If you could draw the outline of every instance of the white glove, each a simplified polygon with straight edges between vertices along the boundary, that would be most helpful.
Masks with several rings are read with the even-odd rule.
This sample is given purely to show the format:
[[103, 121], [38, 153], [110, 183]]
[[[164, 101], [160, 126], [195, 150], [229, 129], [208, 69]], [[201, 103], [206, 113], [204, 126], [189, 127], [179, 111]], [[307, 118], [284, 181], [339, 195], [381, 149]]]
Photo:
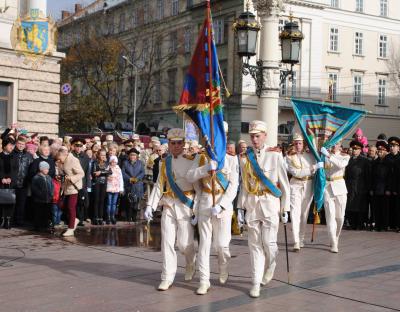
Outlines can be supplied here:
[[321, 147], [321, 150], [320, 150], [322, 154], [326, 156], [327, 157], [331, 156], [330, 155], [329, 151], [324, 147]]
[[283, 212], [281, 215], [281, 220], [283, 224], [286, 224], [288, 221], [288, 214], [287, 212]]
[[92, 190], [89, 186], [87, 189], [87, 193], [88, 191], [89, 193], [93, 191]]
[[239, 225], [243, 225], [245, 221], [244, 214], [244, 210], [242, 209], [238, 209], [237, 217]]
[[196, 226], [198, 222], [198, 219], [196, 215], [194, 215], [194, 216], [191, 220], [191, 224], [194, 226]]
[[208, 165], [208, 171], [215, 171], [217, 169], [218, 165], [218, 163], [216, 161], [212, 160], [211, 159]]
[[147, 221], [152, 221], [153, 219], [153, 211], [151, 206], [147, 206], [145, 212], [144, 211], [144, 216]]
[[319, 169], [324, 168], [324, 162], [319, 162], [316, 164], [316, 168]]
[[219, 204], [216, 204], [216, 205], [212, 207], [212, 215], [215, 216], [219, 214], [220, 212], [221, 214], [222, 208]]

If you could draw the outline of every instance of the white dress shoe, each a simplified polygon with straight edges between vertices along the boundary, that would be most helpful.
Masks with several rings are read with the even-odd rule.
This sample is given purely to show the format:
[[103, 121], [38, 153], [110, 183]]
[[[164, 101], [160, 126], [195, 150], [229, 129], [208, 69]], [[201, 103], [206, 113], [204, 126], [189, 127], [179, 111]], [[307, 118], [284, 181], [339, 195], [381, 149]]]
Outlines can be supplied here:
[[260, 286], [258, 285], [253, 285], [249, 292], [250, 297], [254, 298], [258, 298], [260, 295]]
[[219, 275], [219, 280], [220, 284], [226, 284], [226, 283], [228, 279], [229, 275], [227, 271], [221, 271]]
[[200, 282], [199, 288], [197, 289], [196, 294], [200, 295], [204, 295], [207, 294], [208, 291], [210, 287], [210, 282]]
[[333, 243], [332, 244], [330, 250], [330, 252], [334, 253], [338, 253], [338, 247], [337, 242]]
[[300, 248], [300, 243], [296, 242], [295, 244], [294, 242], [293, 251], [297, 252], [300, 251], [301, 246]]
[[303, 239], [300, 243], [300, 248], [304, 248], [305, 245]]
[[189, 265], [186, 266], [185, 277], [185, 281], [191, 281], [193, 279], [195, 272], [195, 265], [193, 264]]
[[158, 287], [158, 290], [163, 291], [165, 291], [169, 289], [172, 284], [172, 282], [165, 280], [161, 281], [161, 282]]
[[67, 237], [74, 236], [74, 229], [67, 229], [67, 231], [62, 234], [63, 237]]
[[262, 280], [261, 285], [265, 286], [266, 285], [272, 280], [276, 266], [276, 262], [274, 261], [267, 270], [266, 269]]

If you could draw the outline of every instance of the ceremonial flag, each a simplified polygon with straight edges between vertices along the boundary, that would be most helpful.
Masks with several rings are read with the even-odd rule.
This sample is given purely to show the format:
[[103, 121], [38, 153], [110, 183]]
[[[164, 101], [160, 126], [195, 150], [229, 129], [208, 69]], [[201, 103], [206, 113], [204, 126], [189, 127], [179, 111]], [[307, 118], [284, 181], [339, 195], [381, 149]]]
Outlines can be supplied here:
[[226, 138], [223, 123], [224, 118], [220, 92], [220, 79], [218, 58], [216, 47], [213, 36], [210, 6], [209, 0], [207, 0], [207, 15], [202, 26], [194, 54], [189, 68], [185, 78], [183, 90], [180, 99], [179, 105], [173, 108], [177, 111], [183, 111], [194, 123], [198, 127], [205, 142], [206, 150], [210, 158], [218, 162], [218, 170], [223, 169], [226, 150]]
[[[328, 149], [332, 147], [351, 132], [360, 122], [366, 113], [365, 111], [348, 108], [321, 102], [292, 99], [293, 109], [304, 138], [311, 151], [318, 162], [325, 162], [325, 156], [319, 153], [322, 146]], [[324, 193], [326, 182], [326, 177], [324, 168], [319, 168], [316, 173], [314, 180], [314, 198], [316, 205], [317, 211], [320, 211], [324, 200]]]

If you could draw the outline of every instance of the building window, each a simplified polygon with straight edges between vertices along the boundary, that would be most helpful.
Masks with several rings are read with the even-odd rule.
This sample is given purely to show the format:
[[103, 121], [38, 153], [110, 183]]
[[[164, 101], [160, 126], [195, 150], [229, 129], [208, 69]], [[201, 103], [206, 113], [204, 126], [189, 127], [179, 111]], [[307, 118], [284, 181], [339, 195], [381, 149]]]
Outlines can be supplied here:
[[125, 31], [125, 13], [121, 13], [119, 19], [119, 32], [121, 32]]
[[177, 31], [174, 31], [170, 33], [170, 53], [175, 54], [177, 52], [178, 46], [178, 40]]
[[7, 120], [9, 104], [10, 100], [9, 95], [10, 85], [5, 83], [1, 82], [0, 83], [0, 128], [7, 128], [8, 124]]
[[149, 44], [147, 39], [143, 41], [142, 52], [142, 61], [145, 62], [148, 60], [149, 54]]
[[328, 94], [329, 100], [333, 101], [337, 101], [337, 92], [338, 78], [338, 74], [336, 73], [329, 73], [328, 88]]
[[162, 74], [158, 73], [155, 75], [154, 98], [154, 104], [160, 104], [162, 100], [161, 93], [161, 75]]
[[164, 18], [164, 0], [157, 0], [157, 19], [160, 20]]
[[192, 48], [192, 34], [191, 27], [189, 26], [185, 28], [184, 35], [184, 52], [186, 53], [190, 53]]
[[289, 77], [285, 77], [287, 78], [282, 82], [280, 92], [280, 96], [287, 97], [285, 96], [290, 96], [295, 97], [297, 93], [297, 71], [296, 73], [294, 70], [293, 75], [289, 80]]
[[193, 5], [193, 0], [187, 0], [187, 9], [190, 9]]
[[355, 35], [355, 54], [358, 55], [363, 55], [363, 33], [359, 32], [356, 32]]
[[155, 60], [157, 64], [159, 64], [161, 63], [162, 55], [162, 42], [161, 44], [162, 40], [160, 38], [155, 44]]
[[[110, 16], [108, 20], [107, 28], [109, 36], [110, 35], [114, 33], [114, 20], [113, 16]], [[78, 36], [79, 36], [78, 32], [77, 35]]]
[[213, 22], [213, 29], [214, 39], [216, 44], [223, 44], [224, 42], [224, 19], [222, 18], [218, 18], [220, 19], [214, 19]]
[[386, 105], [386, 79], [379, 79], [378, 84], [378, 105]]
[[338, 50], [338, 43], [339, 39], [338, 34], [338, 28], [330, 28], [330, 37], [329, 50], [332, 51], [337, 52]]
[[132, 28], [134, 28], [138, 26], [138, 21], [137, 14], [136, 10], [134, 11], [133, 11], [131, 16]]
[[172, 0], [172, 15], [178, 15], [179, 13], [179, 0]]
[[388, 4], [387, 0], [380, 0], [380, 15], [386, 17], [388, 16]]
[[339, 0], [331, 0], [331, 7], [338, 8], [339, 6]]
[[353, 78], [353, 98], [352, 102], [354, 103], [358, 103], [358, 104], [362, 103], [362, 76], [360, 75], [355, 75]]
[[168, 74], [168, 97], [168, 103], [173, 104], [177, 103], [176, 102], [176, 86], [177, 70], [175, 69], [170, 69], [172, 70], [168, 70], [167, 74]]
[[143, 5], [143, 20], [144, 24], [146, 24], [150, 22], [149, 15], [149, 4], [146, 0]]
[[364, 1], [362, 0], [356, 0], [356, 12], [363, 12], [364, 7], [363, 5]]
[[380, 35], [379, 40], [379, 57], [382, 58], [386, 58], [387, 56], [387, 36], [385, 35]]

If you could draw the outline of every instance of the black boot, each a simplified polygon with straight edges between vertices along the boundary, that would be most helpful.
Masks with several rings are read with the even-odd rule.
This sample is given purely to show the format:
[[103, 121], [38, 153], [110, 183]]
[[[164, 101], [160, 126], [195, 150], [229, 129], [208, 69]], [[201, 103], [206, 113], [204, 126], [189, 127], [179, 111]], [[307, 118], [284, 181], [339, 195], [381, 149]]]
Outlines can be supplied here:
[[116, 221], [117, 222], [115, 217], [112, 217], [111, 221], [113, 225], [116, 225]]
[[108, 216], [106, 222], [107, 225], [110, 225], [111, 221], [110, 216]]
[[0, 228], [4, 226], [5, 220], [5, 218], [3, 217], [1, 217], [0, 222]]
[[7, 229], [11, 229], [11, 217], [7, 217], [5, 221], [4, 228]]

